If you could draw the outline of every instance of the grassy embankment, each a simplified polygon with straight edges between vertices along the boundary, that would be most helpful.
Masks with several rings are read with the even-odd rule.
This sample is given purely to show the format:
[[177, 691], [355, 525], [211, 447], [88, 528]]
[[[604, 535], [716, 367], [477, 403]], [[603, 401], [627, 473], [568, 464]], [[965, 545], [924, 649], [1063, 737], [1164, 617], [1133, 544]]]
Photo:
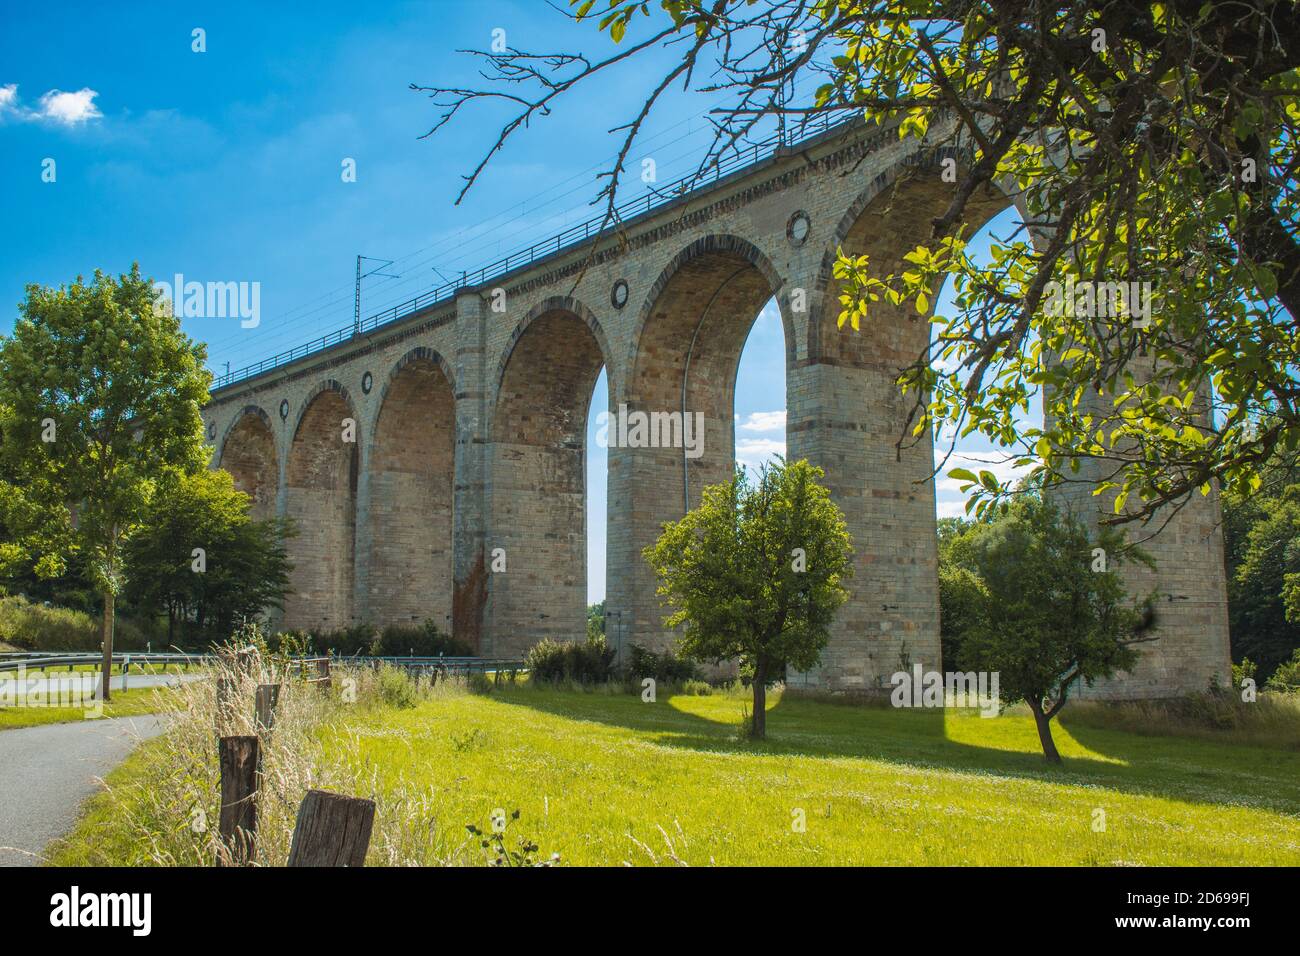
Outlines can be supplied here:
[[[524, 836], [565, 864], [1130, 864], [1300, 864], [1300, 756], [1297, 701], [1270, 701], [1276, 723], [1291, 735], [1277, 747], [1212, 733], [1202, 739], [1121, 729], [1134, 713], [1086, 706], [1066, 710], [1056, 735], [1064, 767], [1044, 764], [1031, 718], [1018, 712], [987, 720], [970, 713], [897, 710], [772, 695], [766, 743], [750, 743], [736, 734], [746, 697], [728, 692], [709, 696], [661, 695], [655, 704], [629, 694], [517, 687], [476, 694], [454, 687], [403, 689], [401, 677], [361, 674], [355, 704], [312, 691], [291, 687], [266, 754], [267, 782], [261, 805], [262, 863], [283, 864], [298, 802], [308, 785], [371, 797], [379, 804], [369, 863], [482, 863], [486, 855], [464, 825], [489, 829], [493, 810], [522, 811], [505, 836], [508, 847]], [[177, 825], [180, 820], [215, 819], [216, 795], [210, 684], [171, 692], [189, 700], [174, 731], [144, 745], [108, 779], [110, 790], [94, 799], [77, 828], [53, 855], [58, 864], [210, 863], [216, 846], [210, 831]]]
[[123, 692], [114, 690], [110, 700], [99, 713], [81, 706], [67, 707], [22, 707], [14, 706], [0, 707], [0, 731], [46, 724], [72, 722], [91, 719], [132, 716], [159, 712], [165, 706], [150, 687]]

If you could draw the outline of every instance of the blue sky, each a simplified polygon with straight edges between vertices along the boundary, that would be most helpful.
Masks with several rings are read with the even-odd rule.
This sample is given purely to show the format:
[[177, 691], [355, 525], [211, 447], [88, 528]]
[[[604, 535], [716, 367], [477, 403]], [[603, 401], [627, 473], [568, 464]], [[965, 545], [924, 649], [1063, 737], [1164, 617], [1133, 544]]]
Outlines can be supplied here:
[[[486, 48], [499, 28], [510, 45], [529, 50], [568, 49], [598, 56], [611, 45], [589, 25], [576, 26], [538, 2], [320, 3], [286, 10], [270, 4], [64, 4], [56, 14], [49, 7], [1, 0], [5, 28], [0, 35], [0, 296], [0, 333], [11, 329], [26, 283], [59, 284], [96, 269], [120, 273], [138, 259], [145, 274], [260, 283], [262, 321], [250, 330], [234, 319], [186, 319], [185, 331], [209, 344], [209, 364], [216, 372], [246, 364], [352, 322], [355, 255], [393, 259], [396, 278], [371, 278], [363, 285], [363, 315], [378, 311], [591, 215], [596, 180], [619, 143], [609, 131], [643, 100], [647, 69], [622, 70], [579, 92], [509, 145], [459, 207], [452, 204], [466, 173], [495, 138], [502, 112], [489, 107], [468, 111], [435, 137], [420, 140], [438, 114], [409, 84], [473, 83], [475, 65], [457, 48]], [[770, 308], [759, 317], [744, 352], [736, 394], [738, 458], [751, 465], [784, 448], [783, 332]], [[717, 97], [677, 94], [665, 103], [646, 128], [642, 155], [654, 155], [661, 183], [688, 172], [700, 153], [704, 111]], [[604, 595], [605, 454], [592, 440], [590, 459], [589, 593], [594, 601]], [[960, 510], [955, 487], [940, 481], [940, 514]], [[356, 160], [356, 183], [341, 181], [343, 160]], [[205, 52], [194, 52], [194, 29], [204, 30]], [[54, 182], [42, 180], [53, 160]]]

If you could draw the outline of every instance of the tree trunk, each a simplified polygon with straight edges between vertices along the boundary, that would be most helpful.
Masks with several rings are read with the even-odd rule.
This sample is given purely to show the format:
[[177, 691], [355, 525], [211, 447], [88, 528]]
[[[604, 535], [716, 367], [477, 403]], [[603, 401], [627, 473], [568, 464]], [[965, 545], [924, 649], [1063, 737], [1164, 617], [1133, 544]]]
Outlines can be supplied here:
[[1030, 697], [1027, 702], [1034, 716], [1042, 748], [1047, 762], [1054, 764], [1061, 764], [1061, 758], [1056, 748], [1051, 734], [1050, 719], [1044, 712], [1040, 700]]
[[750, 739], [760, 740], [765, 738], [765, 718], [766, 680], [767, 672], [766, 663], [761, 657], [756, 661], [752, 687], [753, 693], [753, 708]]
[[104, 604], [102, 628], [103, 648], [102, 681], [102, 697], [105, 702], [109, 701], [111, 696], [110, 690], [112, 663], [112, 653], [113, 645], [115, 597], [111, 589], [106, 589], [103, 595]]

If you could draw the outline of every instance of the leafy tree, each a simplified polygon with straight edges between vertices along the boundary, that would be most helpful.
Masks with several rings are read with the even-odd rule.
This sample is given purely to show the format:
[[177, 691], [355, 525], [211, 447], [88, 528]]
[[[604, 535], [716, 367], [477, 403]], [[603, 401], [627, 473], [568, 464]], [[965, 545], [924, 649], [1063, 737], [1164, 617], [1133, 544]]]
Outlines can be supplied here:
[[36, 569], [48, 566], [49, 558], [32, 543], [24, 542], [19, 532], [10, 528], [4, 518], [7, 505], [13, 499], [2, 490], [13, 485], [12, 481], [0, 477], [0, 585], [6, 593], [20, 594], [31, 600], [98, 616], [101, 611], [98, 593], [83, 555], [74, 551], [64, 560], [62, 573], [55, 577], [42, 576]]
[[941, 551], [938, 571], [939, 585], [941, 658], [946, 667], [953, 668], [961, 658], [961, 645], [963, 637], [977, 627], [987, 626], [986, 612], [991, 598], [987, 588], [977, 573], [968, 568], [959, 566], [945, 559], [945, 554]]
[[588, 641], [605, 635], [605, 599], [599, 602], [588, 606], [586, 632]]
[[1126, 547], [1115, 529], [1104, 529], [1094, 541], [1083, 524], [1038, 497], [1023, 497], [1006, 507], [991, 521], [978, 523], [952, 541], [943, 556], [941, 599], [958, 598], [957, 606], [941, 605], [943, 617], [953, 616], [960, 633], [954, 635], [959, 669], [999, 673], [999, 696], [1008, 705], [1024, 699], [1033, 714], [1046, 760], [1060, 764], [1049, 723], [1066, 705], [1072, 684], [1080, 680], [1087, 684], [1131, 668], [1138, 658], [1133, 644], [1151, 639], [1152, 618], [1130, 606], [1122, 579], [1112, 565], [1104, 571], [1093, 571], [1093, 548], [1104, 548], [1115, 566], [1123, 553], [1141, 561], [1141, 551]]
[[937, 520], [936, 528], [941, 547], [947, 541], [960, 535], [969, 529], [972, 523], [966, 519], [955, 517], [944, 517]]
[[1300, 645], [1300, 607], [1295, 606], [1300, 595], [1300, 525], [1296, 509], [1300, 508], [1300, 464], [1295, 453], [1273, 455], [1261, 468], [1261, 485], [1258, 491], [1247, 495], [1230, 491], [1223, 496], [1223, 529], [1229, 600], [1229, 616], [1233, 659], [1243, 663], [1247, 658], [1262, 668], [1261, 681]]
[[16, 538], [0, 556], [10, 558], [25, 551], [43, 555], [37, 570], [44, 578], [60, 575], [72, 554], [83, 554], [103, 602], [104, 697], [108, 699], [115, 601], [123, 585], [122, 546], [143, 518], [157, 484], [171, 477], [204, 468], [207, 460], [200, 409], [212, 378], [204, 368], [205, 350], [182, 333], [177, 318], [156, 307], [151, 283], [135, 267], [116, 279], [98, 271], [88, 286], [79, 276], [73, 284], [56, 288], [29, 285], [13, 334], [0, 340], [0, 455], [6, 480], [0, 491], [5, 524]]
[[1297, 648], [1288, 661], [1284, 661], [1267, 681], [1266, 687], [1271, 690], [1290, 693], [1300, 692], [1300, 648]]
[[283, 541], [290, 529], [285, 519], [253, 521], [248, 514], [249, 497], [235, 488], [231, 475], [223, 470], [203, 471], [169, 480], [153, 498], [125, 549], [127, 580], [125, 595], [134, 607], [148, 615], [167, 613], [169, 642], [174, 641], [176, 622], [191, 622], [196, 631], [228, 636], [239, 618], [255, 619], [268, 608], [281, 607], [289, 585], [290, 564]]
[[[856, 328], [883, 308], [911, 307], [926, 316], [946, 275], [955, 283], [956, 314], [936, 317], [932, 341], [899, 376], [914, 401], [914, 441], [930, 440], [925, 426], [955, 425], [954, 435], [978, 431], [1037, 469], [1046, 486], [1092, 478], [1079, 464], [1092, 459], [1116, 493], [1114, 523], [1145, 518], [1219, 482], [1244, 495], [1257, 486], [1259, 466], [1275, 451], [1300, 448], [1300, 398], [1293, 370], [1300, 364], [1300, 244], [1297, 240], [1296, 149], [1300, 131], [1300, 14], [1296, 0], [1245, 0], [1239, 3], [1148, 3], [1131, 0], [926, 0], [570, 0], [577, 20], [593, 20], [618, 46], [603, 57], [516, 50], [473, 51], [489, 83], [480, 88], [416, 86], [442, 109], [435, 131], [477, 100], [506, 106], [508, 119], [464, 184], [468, 190], [511, 135], [552, 112], [568, 90], [626, 68], [647, 92], [625, 121], [611, 124], [621, 138], [616, 159], [601, 175], [606, 224], [618, 226], [615, 202], [638, 137], [657, 104], [679, 86], [710, 94], [714, 136], [693, 178], [700, 181], [749, 143], [817, 121], [859, 119], [893, 129], [923, 154], [910, 175], [936, 181], [939, 158], [960, 158], [948, 203], [901, 267], [842, 253], [834, 269], [847, 290], [840, 322]], [[970, 204], [999, 189], [1015, 193], [1024, 221], [992, 240], [988, 266], [968, 256]], [[1052, 308], [1075, 280], [1094, 290], [1106, 283], [1139, 283], [1139, 297], [1098, 321], [1095, 311]], [[966, 486], [978, 506], [1006, 495], [1010, 489], [995, 479]], [[1025, 415], [1035, 395], [1042, 400], [1046, 423], [1035, 426]], [[1219, 413], [1211, 422], [1205, 401], [1213, 391]]]
[[1266, 676], [1290, 656], [1293, 649], [1300, 646], [1300, 608], [1297, 604], [1297, 584], [1300, 580], [1300, 484], [1291, 484], [1277, 493], [1240, 498], [1234, 495], [1225, 497], [1225, 539], [1227, 554], [1230, 623], [1234, 659], [1251, 658]]
[[728, 482], [703, 489], [701, 504], [677, 521], [668, 523], [659, 541], [643, 552], [661, 580], [658, 592], [673, 610], [665, 619], [666, 627], [683, 627], [678, 650], [683, 657], [701, 661], [740, 660], [742, 668], [752, 671], [753, 710], [751, 737], [765, 737], [765, 687], [789, 665], [805, 671], [816, 664], [828, 640], [832, 616], [848, 595], [841, 581], [851, 573], [851, 545], [842, 514], [818, 481], [824, 473], [803, 460], [764, 467], [753, 484], [742, 469]]

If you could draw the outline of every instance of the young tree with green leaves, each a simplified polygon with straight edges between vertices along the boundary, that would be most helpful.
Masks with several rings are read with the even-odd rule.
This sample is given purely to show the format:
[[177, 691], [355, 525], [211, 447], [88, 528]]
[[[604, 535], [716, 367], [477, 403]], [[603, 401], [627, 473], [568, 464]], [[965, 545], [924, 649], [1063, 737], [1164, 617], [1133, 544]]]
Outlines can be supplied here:
[[[941, 550], [941, 604], [947, 646], [955, 651], [957, 669], [999, 673], [999, 697], [1009, 705], [1024, 700], [1033, 714], [1045, 757], [1051, 763], [1061, 763], [1051, 732], [1051, 722], [1066, 704], [1072, 685], [1081, 680], [1086, 685], [1132, 667], [1138, 658], [1134, 644], [1153, 639], [1151, 614], [1133, 608], [1116, 567], [1123, 555], [1144, 561], [1141, 551], [1125, 545], [1117, 530], [1105, 528], [1093, 537], [1082, 523], [1036, 496], [1028, 495], [998, 510], [992, 520], [979, 522], [947, 540]], [[1096, 548], [1102, 548], [1107, 562], [1104, 569], [1097, 563]]]
[[169, 479], [152, 498], [138, 528], [126, 544], [125, 563], [127, 574], [125, 596], [133, 607], [146, 614], [167, 613], [169, 643], [174, 639], [177, 622], [192, 626], [200, 636], [210, 632], [226, 639], [239, 619], [257, 619], [266, 609], [282, 607], [291, 568], [284, 542], [291, 529], [285, 519], [253, 521], [248, 514], [249, 497], [235, 488], [231, 475], [223, 470], [206, 470]]
[[605, 613], [606, 603], [604, 599], [599, 602], [588, 606], [587, 613], [586, 635], [588, 640], [605, 637]]
[[1227, 552], [1229, 609], [1233, 656], [1238, 660], [1248, 657], [1260, 667], [1261, 679], [1268, 677], [1300, 644], [1300, 484], [1288, 483], [1285, 487], [1253, 496], [1225, 496], [1224, 511], [1225, 544]]
[[[615, 204], [646, 122], [663, 99], [705, 93], [714, 135], [687, 187], [779, 130], [796, 137], [810, 121], [860, 121], [890, 129], [917, 149], [919, 161], [893, 187], [902, 191], [918, 176], [936, 180], [941, 159], [957, 159], [948, 202], [900, 267], [841, 250], [834, 272], [846, 290], [840, 322], [855, 329], [885, 306], [910, 306], [926, 317], [946, 277], [954, 283], [956, 309], [935, 317], [932, 340], [899, 375], [914, 403], [911, 442], [949, 425], [954, 436], [978, 432], [1038, 471], [1045, 486], [1096, 479], [1080, 462], [1093, 462], [1117, 494], [1112, 523], [1143, 520], [1214, 485], [1250, 494], [1269, 455], [1300, 448], [1300, 336], [1300, 252], [1296, 146], [1300, 139], [1300, 4], [1295, 0], [1242, 0], [1233, 4], [1079, 0], [570, 0], [571, 16], [610, 37], [615, 47], [598, 55], [509, 49], [473, 52], [487, 82], [478, 88], [413, 85], [441, 110], [432, 133], [477, 101], [505, 107], [508, 119], [464, 183], [468, 190], [511, 136], [553, 113], [570, 90], [632, 70], [645, 95], [622, 122], [612, 121], [618, 155], [601, 176], [606, 225], [620, 227]], [[1119, 316], [1050, 308], [1056, 288], [1122, 283], [1147, 284], [1149, 315]], [[988, 261], [970, 254], [972, 206], [999, 192], [1013, 194], [1023, 214], [1013, 228], [992, 237]], [[997, 480], [968, 484], [972, 499], [999, 500], [1012, 489]], [[1046, 418], [1040, 426], [1026, 412], [1040, 398]], [[1204, 397], [1212, 391], [1219, 412], [1210, 420]]]
[[153, 284], [134, 267], [116, 279], [97, 270], [91, 283], [82, 280], [57, 288], [29, 285], [13, 333], [0, 341], [0, 471], [6, 478], [0, 493], [5, 525], [15, 537], [2, 557], [30, 550], [43, 554], [39, 573], [48, 578], [60, 573], [72, 553], [83, 554], [103, 600], [103, 695], [109, 699], [115, 601], [123, 586], [122, 545], [139, 524], [160, 481], [205, 468], [207, 459], [200, 408], [206, 400], [211, 377], [204, 367], [205, 349], [182, 333], [178, 319], [156, 305]]
[[815, 666], [826, 643], [834, 613], [848, 596], [842, 581], [851, 573], [851, 543], [842, 514], [819, 481], [824, 472], [805, 461], [764, 466], [753, 484], [741, 468], [730, 482], [704, 488], [700, 505], [679, 520], [667, 524], [659, 541], [643, 552], [660, 579], [659, 593], [673, 610], [665, 619], [665, 626], [682, 629], [678, 650], [684, 658], [717, 663], [737, 659], [752, 676], [753, 707], [751, 737], [761, 740], [765, 735], [766, 686], [788, 665], [803, 671]]

